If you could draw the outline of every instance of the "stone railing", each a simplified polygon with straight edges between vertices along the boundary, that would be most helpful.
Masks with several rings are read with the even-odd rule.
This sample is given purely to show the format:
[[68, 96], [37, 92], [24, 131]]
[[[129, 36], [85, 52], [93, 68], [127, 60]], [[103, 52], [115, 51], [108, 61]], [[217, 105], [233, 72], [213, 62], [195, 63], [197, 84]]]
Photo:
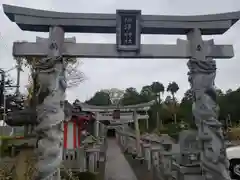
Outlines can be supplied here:
[[106, 151], [104, 146], [106, 146], [104, 142], [98, 143], [100, 142], [90, 145], [88, 144], [76, 149], [73, 149], [63, 150], [63, 163], [64, 167], [71, 170], [72, 171], [83, 172], [87, 171], [92, 172], [96, 172], [100, 162], [105, 162], [105, 151]]
[[[107, 142], [106, 139], [106, 127], [104, 127], [98, 138], [96, 138], [91, 135], [89, 135], [84, 139], [80, 148], [72, 149], [63, 149], [63, 153], [62, 156], [63, 160], [61, 168], [61, 171], [64, 175], [65, 173], [64, 177], [68, 177], [75, 174], [79, 174], [81, 172], [88, 172], [92, 173], [97, 176], [98, 180], [103, 180], [104, 178], [104, 173], [105, 167]], [[7, 170], [4, 170], [4, 167], [8, 165], [10, 167], [9, 170], [11, 169], [10, 165], [13, 166], [16, 162], [15, 154], [17, 153], [8, 153], [10, 154], [0, 158], [0, 175], [3, 179], [1, 172], [2, 174], [2, 170], [6, 175]], [[24, 144], [26, 140], [29, 144], [30, 140], [26, 139], [22, 139], [17, 141], [10, 139], [8, 142], [9, 147], [12, 147], [11, 151], [16, 149], [14, 147], [19, 145], [20, 144]], [[7, 174], [11, 174], [10, 172]]]
[[[62, 170], [66, 169], [71, 172], [73, 173], [86, 172], [90, 172], [95, 174], [99, 174], [100, 176], [104, 177], [104, 173], [106, 157], [106, 147], [107, 149], [106, 133], [102, 133], [100, 137], [94, 139], [94, 137], [90, 135], [82, 142], [82, 146], [80, 148], [72, 149], [64, 149], [63, 152], [63, 163]], [[101, 179], [101, 177], [98, 178]]]
[[135, 135], [133, 133], [125, 132], [120, 129], [116, 129], [116, 138], [120, 146], [124, 152], [125, 156], [131, 165], [138, 179], [141, 180], [147, 179], [154, 180], [170, 180], [174, 179], [178, 180], [193, 179], [202, 180], [203, 178], [201, 174], [200, 161], [200, 153], [197, 146], [196, 139], [196, 132], [189, 130], [182, 131], [179, 135], [179, 140], [177, 142], [169, 136], [165, 134], [160, 136], [155, 135], [151, 134], [146, 134], [141, 136], [140, 146], [141, 148], [139, 153], [137, 148]]

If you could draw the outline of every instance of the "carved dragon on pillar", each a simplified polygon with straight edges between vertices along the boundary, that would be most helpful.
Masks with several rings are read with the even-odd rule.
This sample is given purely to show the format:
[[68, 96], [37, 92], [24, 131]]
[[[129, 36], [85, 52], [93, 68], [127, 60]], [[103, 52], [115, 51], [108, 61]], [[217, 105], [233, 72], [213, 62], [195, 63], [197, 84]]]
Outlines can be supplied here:
[[39, 159], [37, 166], [37, 172], [36, 179], [43, 180], [51, 177], [55, 174], [59, 167], [61, 163], [62, 159], [62, 141], [63, 135], [61, 127], [61, 124], [64, 118], [64, 109], [65, 91], [67, 86], [64, 72], [65, 70], [65, 62], [63, 62], [62, 57], [57, 57], [56, 59], [52, 58], [44, 58], [39, 61], [35, 66], [38, 73], [38, 81], [39, 89], [37, 111], [37, 125], [35, 129], [38, 137], [38, 146], [37, 150]]
[[201, 33], [199, 29], [191, 31], [190, 34], [191, 38], [189, 39], [192, 44], [193, 57], [187, 63], [189, 70], [189, 81], [194, 94], [194, 100], [192, 110], [198, 130], [198, 136], [201, 147], [201, 166], [204, 173], [205, 178], [208, 180], [218, 179], [219, 180], [230, 180], [228, 169], [229, 163], [226, 157], [226, 149], [223, 136], [222, 125], [218, 120], [219, 108], [217, 101], [217, 97], [214, 86], [214, 82], [216, 74], [216, 62], [212, 58], [208, 58], [204, 56], [204, 47], [203, 42], [201, 38]]

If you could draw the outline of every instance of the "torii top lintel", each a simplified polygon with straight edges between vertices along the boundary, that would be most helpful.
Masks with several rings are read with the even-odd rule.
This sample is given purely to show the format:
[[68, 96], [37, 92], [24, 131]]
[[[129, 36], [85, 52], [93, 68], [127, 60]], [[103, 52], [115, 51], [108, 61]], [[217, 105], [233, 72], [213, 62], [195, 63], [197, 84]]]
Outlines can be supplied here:
[[[70, 13], [49, 11], [33, 9], [15, 6], [8, 5], [4, 4], [3, 7], [4, 12], [8, 17], [12, 21], [16, 23], [22, 30], [30, 31], [45, 32], [49, 32], [49, 27], [61, 25], [65, 32], [78, 33], [116, 33], [116, 14], [99, 14], [93, 13], [89, 14], [79, 13]], [[235, 12], [216, 14], [207, 15], [187, 16], [177, 16], [155, 15], [141, 15], [141, 33], [146, 34], [186, 34], [191, 29], [197, 28], [201, 29], [201, 33], [204, 35], [221, 34], [225, 32], [235, 23], [239, 20], [240, 16], [240, 11]]]
[[132, 105], [126, 105], [124, 106], [120, 105], [116, 106], [118, 105], [101, 106], [91, 105], [84, 103], [80, 103], [79, 106], [81, 106], [82, 110], [86, 111], [97, 112], [111, 112], [117, 109], [119, 109], [121, 111], [132, 111], [137, 110], [135, 111], [147, 110], [156, 102], [154, 101], [148, 101], [150, 102], [143, 103]]

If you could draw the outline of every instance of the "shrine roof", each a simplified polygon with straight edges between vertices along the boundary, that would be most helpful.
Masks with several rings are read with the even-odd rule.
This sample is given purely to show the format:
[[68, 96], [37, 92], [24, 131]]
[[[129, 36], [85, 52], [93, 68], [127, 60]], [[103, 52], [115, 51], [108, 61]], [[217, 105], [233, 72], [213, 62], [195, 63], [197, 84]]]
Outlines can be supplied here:
[[[3, 4], [3, 8], [4, 12], [11, 21], [16, 23], [22, 30], [42, 32], [48, 32], [50, 26], [55, 26], [60, 25], [64, 28], [65, 32], [99, 33], [116, 33], [116, 14], [82, 13], [71, 13], [50, 11], [27, 8]], [[240, 10], [235, 12], [223, 13], [216, 14], [202, 15], [180, 16], [175, 15], [171, 16], [165, 15], [141, 15], [142, 34], [186, 34], [190, 30], [194, 28], [200, 28], [203, 35], [222, 34], [228, 30], [231, 26], [239, 20], [240, 16]]]
[[131, 111], [136, 110], [140, 110], [146, 108], [148, 108], [153, 105], [155, 101], [149, 101], [151, 102], [137, 104], [135, 105], [128, 105], [124, 106], [120, 105], [119, 106], [115, 105], [103, 106], [90, 105], [86, 103], [79, 103], [79, 107], [80, 105], [83, 111], [85, 110], [94, 111], [105, 111], [107, 110], [112, 111], [117, 109], [122, 110], [127, 110]]
[[[80, 102], [79, 101], [76, 105], [80, 107], [81, 107], [82, 114], [84, 114], [84, 112], [111, 112], [118, 109], [121, 111], [131, 111], [138, 110], [136, 111], [144, 110], [148, 110], [155, 102], [156, 101], [151, 101], [149, 102], [132, 105], [128, 105], [124, 106], [120, 105], [120, 106], [115, 105], [103, 106], [90, 105], [86, 103]], [[66, 100], [65, 101], [65, 113], [70, 114], [68, 115], [73, 114], [71, 115], [78, 113], [72, 111], [74, 109], [74, 105], [70, 103]], [[80, 116], [81, 114], [81, 112], [79, 112]]]

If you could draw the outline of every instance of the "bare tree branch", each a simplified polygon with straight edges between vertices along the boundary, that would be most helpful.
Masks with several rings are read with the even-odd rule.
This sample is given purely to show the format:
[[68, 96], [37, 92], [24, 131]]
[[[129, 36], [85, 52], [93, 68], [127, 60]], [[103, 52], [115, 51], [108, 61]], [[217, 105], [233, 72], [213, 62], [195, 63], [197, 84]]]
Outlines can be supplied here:
[[68, 85], [68, 88], [76, 87], [77, 86], [85, 80], [86, 80], [86, 78], [83, 72], [81, 72], [79, 68], [82, 63], [81, 61], [77, 61], [74, 63], [70, 63], [67, 65], [66, 72], [66, 77]]

